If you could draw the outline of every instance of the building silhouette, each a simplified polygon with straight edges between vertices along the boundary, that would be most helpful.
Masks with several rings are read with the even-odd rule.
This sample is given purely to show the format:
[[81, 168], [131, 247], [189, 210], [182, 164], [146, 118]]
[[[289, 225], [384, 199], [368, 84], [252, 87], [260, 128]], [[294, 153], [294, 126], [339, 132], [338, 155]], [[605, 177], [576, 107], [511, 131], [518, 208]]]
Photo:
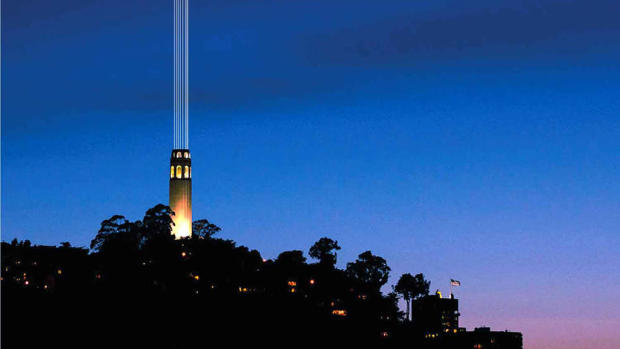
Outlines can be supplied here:
[[451, 294], [449, 298], [443, 298], [438, 291], [435, 295], [430, 295], [414, 300], [412, 304], [413, 325], [411, 334], [416, 342], [422, 341], [421, 348], [438, 349], [448, 348], [453, 349], [522, 349], [522, 334], [517, 332], [501, 331], [492, 331], [487, 327], [482, 327], [469, 331], [459, 325], [460, 314], [458, 309], [459, 301]]
[[463, 349], [522, 349], [522, 334], [517, 332], [501, 331], [492, 331], [487, 327], [482, 327], [469, 331], [461, 331], [455, 334], [449, 334], [427, 340], [427, 348], [440, 348]]
[[460, 314], [458, 310], [458, 300], [452, 296], [449, 298], [443, 298], [439, 292], [434, 295], [430, 295], [417, 299], [412, 302], [412, 316], [414, 324], [417, 330], [424, 335], [425, 338], [434, 338], [445, 333], [457, 333], [459, 330], [459, 318]]

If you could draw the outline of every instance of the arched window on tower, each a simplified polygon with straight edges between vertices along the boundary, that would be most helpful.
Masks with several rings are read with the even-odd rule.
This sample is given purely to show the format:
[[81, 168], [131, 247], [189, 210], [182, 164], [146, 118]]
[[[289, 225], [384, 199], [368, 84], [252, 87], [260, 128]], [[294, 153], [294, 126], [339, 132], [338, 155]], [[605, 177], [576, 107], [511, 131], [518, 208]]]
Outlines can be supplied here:
[[184, 168], [184, 178], [189, 178], [189, 166], [186, 165]]
[[189, 153], [187, 152], [184, 153], [184, 158], [189, 158]]
[[180, 165], [176, 167], [176, 178], [180, 179], [181, 177], [182, 179], [182, 165], [181, 167]]
[[175, 172], [174, 166], [171, 166], [170, 169], [170, 178], [174, 178]]
[[181, 152], [177, 152], [176, 156], [177, 158], [181, 158], [182, 157]]

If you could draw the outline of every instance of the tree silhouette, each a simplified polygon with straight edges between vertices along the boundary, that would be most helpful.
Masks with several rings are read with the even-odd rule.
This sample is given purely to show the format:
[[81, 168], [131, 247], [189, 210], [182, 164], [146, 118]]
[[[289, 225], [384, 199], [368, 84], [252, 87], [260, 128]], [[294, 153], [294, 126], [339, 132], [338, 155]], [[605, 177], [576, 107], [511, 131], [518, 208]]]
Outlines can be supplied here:
[[146, 234], [146, 240], [153, 236], [166, 236], [171, 235], [174, 223], [171, 217], [175, 214], [170, 207], [162, 204], [158, 204], [146, 212], [143, 219], [144, 231]]
[[412, 300], [417, 298], [421, 296], [428, 295], [429, 292], [430, 282], [425, 280], [423, 274], [417, 274], [413, 277], [410, 273], [406, 273], [402, 275], [394, 288], [394, 291], [401, 295], [406, 302], [406, 320], [410, 320], [410, 304]]
[[221, 230], [221, 228], [216, 225], [211, 223], [206, 219], [202, 219], [193, 222], [192, 227], [192, 233], [194, 237], [205, 239], [209, 238]]
[[348, 263], [347, 266], [346, 272], [348, 276], [356, 280], [362, 284], [378, 291], [380, 287], [386, 283], [389, 276], [390, 268], [387, 264], [386, 260], [382, 257], [373, 255], [370, 251], [365, 251], [359, 255], [357, 261]]
[[280, 253], [275, 262], [278, 264], [289, 266], [301, 265], [305, 263], [307, 259], [303, 256], [303, 252], [299, 250], [293, 250], [289, 251], [285, 251]]
[[115, 215], [110, 218], [102, 221], [100, 229], [90, 244], [90, 248], [95, 252], [101, 252], [107, 243], [108, 245], [112, 239], [117, 239], [121, 238], [121, 235], [129, 235], [130, 231], [133, 230], [132, 224], [122, 215]]
[[337, 261], [337, 255], [334, 251], [340, 250], [341, 248], [336, 241], [326, 237], [322, 237], [316, 242], [312, 246], [309, 251], [310, 258], [311, 257], [319, 260], [321, 265], [333, 267]]

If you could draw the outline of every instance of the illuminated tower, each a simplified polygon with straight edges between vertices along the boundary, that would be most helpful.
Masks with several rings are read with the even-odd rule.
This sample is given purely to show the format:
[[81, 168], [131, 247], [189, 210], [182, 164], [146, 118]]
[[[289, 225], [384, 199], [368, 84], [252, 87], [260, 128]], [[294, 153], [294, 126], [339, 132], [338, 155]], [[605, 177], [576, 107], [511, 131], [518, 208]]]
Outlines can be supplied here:
[[188, 237], [192, 235], [192, 194], [191, 171], [191, 157], [188, 145], [188, 16], [188, 0], [174, 0], [174, 6], [174, 146], [170, 161], [169, 205], [175, 213], [173, 220], [175, 224], [172, 231], [175, 238]]

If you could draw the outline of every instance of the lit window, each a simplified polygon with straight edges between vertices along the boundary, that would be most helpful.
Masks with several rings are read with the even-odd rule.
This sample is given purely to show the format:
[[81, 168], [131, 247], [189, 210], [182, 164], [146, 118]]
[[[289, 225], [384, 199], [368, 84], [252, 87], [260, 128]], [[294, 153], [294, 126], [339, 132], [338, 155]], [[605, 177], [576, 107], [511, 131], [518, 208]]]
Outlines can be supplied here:
[[170, 178], [174, 178], [175, 170], [174, 171], [174, 166], [171, 166], [170, 171]]
[[189, 158], [189, 153], [187, 152], [185, 152], [184, 155], [185, 158]]
[[334, 309], [332, 312], [333, 315], [340, 316], [344, 317], [348, 315], [347, 314], [346, 310], [338, 309]]
[[176, 178], [180, 179], [181, 177], [182, 179], [182, 165], [181, 167], [180, 165], [176, 167]]
[[296, 286], [297, 285], [295, 281], [288, 281], [288, 285], [292, 287]]
[[309, 281], [310, 285], [314, 285], [315, 284], [315, 280], [314, 279], [310, 279]]
[[189, 166], [185, 166], [184, 169], [184, 178], [189, 178]]
[[179, 158], [181, 158], [182, 157], [181, 152], [177, 152], [177, 153], [176, 157]]

